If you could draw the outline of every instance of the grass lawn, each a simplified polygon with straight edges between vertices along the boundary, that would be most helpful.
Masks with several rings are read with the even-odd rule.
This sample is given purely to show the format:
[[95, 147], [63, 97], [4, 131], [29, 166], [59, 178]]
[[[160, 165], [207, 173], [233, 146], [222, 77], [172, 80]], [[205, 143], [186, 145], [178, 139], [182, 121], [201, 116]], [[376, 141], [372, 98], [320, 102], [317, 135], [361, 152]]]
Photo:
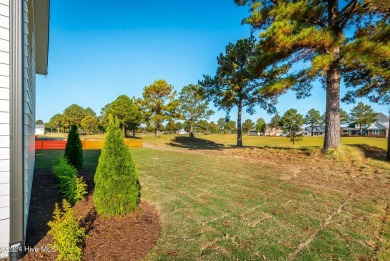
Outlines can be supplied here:
[[[289, 138], [285, 137], [263, 136], [253, 136], [243, 135], [243, 145], [248, 146], [265, 147], [263, 146], [274, 147], [290, 147], [294, 148], [307, 147], [311, 147], [322, 148], [324, 140], [324, 137], [305, 137], [294, 145], [290, 142]], [[341, 137], [341, 143], [350, 145], [365, 144], [383, 149], [387, 149], [387, 138], [359, 137]], [[236, 135], [220, 134], [207, 135], [197, 134], [195, 138], [212, 141], [223, 146], [235, 146], [237, 137]], [[177, 137], [186, 137], [189, 135], [182, 135], [170, 134], [168, 135], [162, 135], [158, 138], [155, 138], [154, 135], [141, 135], [142, 139], [147, 142], [157, 145], [166, 145], [171, 143]]]
[[[145, 142], [156, 145], [163, 145], [173, 150], [161, 148], [143, 148], [131, 150], [139, 171], [139, 176], [142, 187], [142, 199], [156, 206], [161, 215], [162, 227], [161, 237], [146, 259], [151, 260], [287, 260], [291, 259], [306, 260], [366, 260], [371, 259], [390, 260], [390, 205], [388, 196], [390, 191], [390, 164], [386, 163], [377, 166], [367, 162], [347, 165], [327, 159], [320, 155], [301, 150], [262, 148], [230, 149], [219, 146], [218, 135], [197, 136], [210, 140], [192, 145], [185, 139], [177, 139], [165, 135], [161, 138], [143, 137]], [[52, 151], [37, 151], [36, 168], [48, 167], [64, 152]], [[84, 151], [86, 166], [94, 173], [100, 151]], [[268, 146], [275, 146], [272, 142], [285, 140], [289, 144], [287, 138], [253, 137], [244, 137], [253, 139], [254, 144], [256, 138], [269, 141]], [[312, 138], [312, 144], [307, 146], [320, 146], [321, 142], [320, 138]], [[354, 140], [358, 143], [362, 140]]]

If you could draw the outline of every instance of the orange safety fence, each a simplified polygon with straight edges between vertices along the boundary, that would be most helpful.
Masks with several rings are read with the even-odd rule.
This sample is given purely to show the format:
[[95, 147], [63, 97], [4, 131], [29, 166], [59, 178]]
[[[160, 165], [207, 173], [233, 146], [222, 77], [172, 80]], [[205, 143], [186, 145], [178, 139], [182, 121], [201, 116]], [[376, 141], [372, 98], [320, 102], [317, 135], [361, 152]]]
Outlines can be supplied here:
[[[35, 140], [35, 149], [38, 150], [60, 150], [65, 149], [66, 143], [66, 141], [50, 140]], [[96, 141], [92, 140], [81, 140], [82, 146], [83, 149], [88, 150], [95, 150], [102, 149], [104, 144], [103, 140]], [[133, 148], [138, 147], [142, 147], [142, 140], [137, 140], [125, 139], [125, 144], [129, 147]]]

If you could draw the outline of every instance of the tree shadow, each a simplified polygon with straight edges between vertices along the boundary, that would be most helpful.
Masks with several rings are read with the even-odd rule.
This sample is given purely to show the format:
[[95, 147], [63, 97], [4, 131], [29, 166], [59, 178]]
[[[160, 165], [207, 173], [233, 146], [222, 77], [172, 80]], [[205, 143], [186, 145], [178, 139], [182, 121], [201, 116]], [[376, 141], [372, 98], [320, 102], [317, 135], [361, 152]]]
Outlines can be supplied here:
[[173, 147], [185, 148], [191, 150], [219, 150], [228, 148], [230, 147], [226, 147], [224, 144], [214, 142], [209, 140], [197, 138], [196, 137], [176, 136], [176, 137], [166, 144]]
[[385, 161], [386, 159], [386, 155], [387, 151], [384, 149], [372, 146], [365, 144], [352, 144], [354, 145], [350, 145], [358, 148], [364, 153], [365, 157], [374, 159], [379, 160]]

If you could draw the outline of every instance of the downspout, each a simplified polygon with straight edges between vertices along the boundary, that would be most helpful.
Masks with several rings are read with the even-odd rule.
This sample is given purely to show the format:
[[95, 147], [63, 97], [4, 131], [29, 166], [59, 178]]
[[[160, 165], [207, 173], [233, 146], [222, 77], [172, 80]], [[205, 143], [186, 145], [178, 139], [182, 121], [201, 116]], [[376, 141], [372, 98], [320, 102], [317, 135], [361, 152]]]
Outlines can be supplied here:
[[23, 114], [24, 110], [23, 87], [23, 0], [11, 0], [10, 3], [10, 89], [10, 236], [9, 242], [11, 249], [9, 256], [10, 261], [16, 260], [22, 257], [24, 252], [24, 182], [24, 146], [23, 125], [24, 119]]

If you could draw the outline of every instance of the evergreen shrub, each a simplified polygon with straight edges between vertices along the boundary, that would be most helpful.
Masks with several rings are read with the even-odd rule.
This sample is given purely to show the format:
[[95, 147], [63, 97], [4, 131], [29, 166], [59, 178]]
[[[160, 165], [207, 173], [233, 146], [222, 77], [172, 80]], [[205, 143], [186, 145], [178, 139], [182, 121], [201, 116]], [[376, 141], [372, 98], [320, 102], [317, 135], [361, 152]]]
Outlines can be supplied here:
[[67, 141], [65, 149], [65, 157], [71, 165], [78, 169], [81, 169], [83, 164], [83, 155], [82, 144], [80, 138], [79, 139], [78, 129], [76, 125], [72, 125], [70, 132], [69, 132]]
[[96, 172], [94, 178], [95, 184], [94, 203], [97, 213], [104, 217], [124, 216], [134, 210], [138, 206], [140, 195], [140, 185], [138, 181], [138, 174], [129, 149], [125, 144], [121, 131], [115, 121], [111, 121], [101, 154], [99, 160]]

